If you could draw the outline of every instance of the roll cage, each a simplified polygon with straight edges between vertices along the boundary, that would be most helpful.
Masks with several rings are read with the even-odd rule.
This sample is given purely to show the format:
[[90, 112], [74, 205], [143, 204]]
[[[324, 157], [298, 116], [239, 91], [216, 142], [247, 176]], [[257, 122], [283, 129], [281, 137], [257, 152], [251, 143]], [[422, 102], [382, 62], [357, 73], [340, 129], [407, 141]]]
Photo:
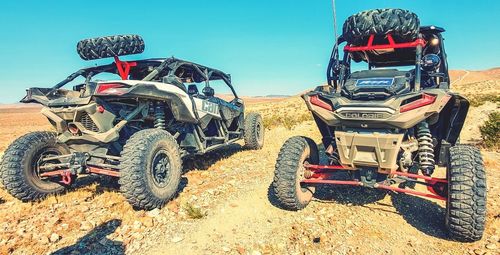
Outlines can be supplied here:
[[85, 77], [85, 83], [89, 83], [95, 75], [102, 73], [111, 73], [119, 75], [124, 80], [129, 79], [147, 81], [161, 81], [161, 77], [172, 75], [176, 76], [183, 81], [187, 79], [197, 82], [206, 82], [206, 86], [209, 86], [209, 80], [223, 80], [230, 89], [236, 98], [238, 98], [237, 94], [231, 82], [231, 76], [219, 70], [211, 68], [191, 62], [174, 58], [159, 58], [131, 61], [122, 61], [115, 57], [115, 62], [110, 64], [80, 69], [52, 87], [46, 94], [50, 93], [61, 88], [75, 79], [80, 76]]
[[[432, 26], [422, 26], [419, 35], [415, 41], [409, 42], [395, 42], [390, 33], [384, 38], [377, 38], [373, 35], [369, 37], [366, 45], [359, 46], [346, 44], [343, 49], [344, 53], [341, 60], [339, 52], [341, 44], [346, 43], [345, 39], [341, 36], [337, 39], [332, 51], [327, 69], [327, 79], [328, 85], [332, 86], [334, 91], [339, 92], [351, 73], [351, 61], [360, 62], [362, 61], [368, 63], [368, 69], [376, 68], [406, 66], [415, 66], [414, 91], [420, 91], [421, 75], [421, 62], [422, 56], [431, 50], [441, 58], [441, 64], [437, 72], [431, 75], [439, 87], [448, 87], [450, 82], [447, 62], [447, 58], [444, 46], [444, 39], [441, 33], [445, 31], [443, 28]], [[438, 44], [433, 46], [433, 40], [437, 40]]]

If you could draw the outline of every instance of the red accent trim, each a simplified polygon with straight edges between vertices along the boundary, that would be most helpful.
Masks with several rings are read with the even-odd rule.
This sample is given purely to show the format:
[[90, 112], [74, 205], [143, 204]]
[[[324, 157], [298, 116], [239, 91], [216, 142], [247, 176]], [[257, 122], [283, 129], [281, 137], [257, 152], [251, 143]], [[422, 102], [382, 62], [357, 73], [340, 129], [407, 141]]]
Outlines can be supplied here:
[[400, 111], [401, 113], [416, 109], [421, 107], [429, 105], [434, 103], [436, 99], [436, 96], [424, 93], [422, 94], [422, 98], [409, 103], [400, 107]]
[[54, 171], [46, 172], [40, 174], [40, 177], [44, 177], [61, 176], [62, 178], [62, 180], [60, 182], [66, 185], [68, 185], [72, 182], [72, 178], [71, 173], [68, 169], [61, 169], [63, 170], [58, 170]]
[[91, 166], [88, 166], [87, 168], [90, 173], [106, 175], [110, 176], [119, 177], [120, 175], [118, 171], [116, 171], [105, 169], [100, 168]]
[[361, 51], [375, 50], [384, 49], [411, 48], [414, 48], [418, 46], [425, 46], [426, 42], [425, 40], [421, 39], [416, 39], [416, 40], [412, 42], [400, 43], [396, 43], [393, 38], [391, 34], [387, 34], [387, 36], [388, 44], [373, 45], [373, 43], [375, 35], [370, 35], [368, 42], [366, 46], [355, 46], [347, 45], [344, 47], [344, 51], [352, 52]]
[[44, 172], [39, 175], [41, 177], [48, 177], [53, 176], [64, 175], [62, 174], [66, 171], [70, 171], [67, 169], [62, 169], [64, 170], [59, 170]]
[[[305, 164], [304, 167], [309, 170], [313, 172], [311, 178], [302, 180], [300, 183], [303, 184], [325, 184], [340, 185], [363, 186], [362, 182], [355, 180], [331, 180], [329, 179], [334, 171], [355, 170], [355, 169], [338, 165], [315, 165]], [[442, 200], [447, 200], [447, 198], [438, 195], [434, 189], [427, 189], [433, 194], [421, 192], [409, 189], [404, 189], [385, 185], [381, 183], [375, 184], [375, 188], [393, 191], [403, 193], [424, 197]], [[443, 179], [420, 175], [402, 172], [391, 172], [390, 175], [396, 175], [425, 180], [429, 184], [443, 183], [447, 183], [447, 179]]]
[[408, 189], [403, 189], [401, 188], [384, 185], [383, 185], [380, 184], [376, 186], [376, 188], [381, 189], [395, 191], [401, 193], [405, 193], [414, 195], [419, 196], [437, 199], [446, 201], [448, 199], [447, 198], [437, 195], [426, 193]]
[[306, 179], [302, 181], [301, 182], [301, 183], [308, 184], [330, 184], [343, 185], [362, 186], [362, 183], [358, 181], [352, 181], [334, 180], [315, 179]]
[[317, 106], [330, 111], [333, 111], [333, 107], [327, 103], [321, 100], [318, 95], [314, 95], [310, 97], [310, 103]]
[[393, 172], [389, 173], [392, 175], [396, 175], [409, 177], [412, 178], [423, 179], [432, 184], [432, 183], [439, 182], [445, 183], [449, 182], [445, 179], [437, 178], [426, 176], [414, 174], [402, 172]]
[[306, 164], [305, 163], [304, 168], [314, 171], [329, 170], [355, 170], [355, 169], [342, 166], [343, 165], [316, 165]]
[[114, 58], [117, 69], [118, 72], [122, 80], [127, 80], [129, 75], [130, 69], [132, 67], [138, 66], [136, 62], [130, 62], [122, 61], [117, 57], [119, 56], [115, 56]]

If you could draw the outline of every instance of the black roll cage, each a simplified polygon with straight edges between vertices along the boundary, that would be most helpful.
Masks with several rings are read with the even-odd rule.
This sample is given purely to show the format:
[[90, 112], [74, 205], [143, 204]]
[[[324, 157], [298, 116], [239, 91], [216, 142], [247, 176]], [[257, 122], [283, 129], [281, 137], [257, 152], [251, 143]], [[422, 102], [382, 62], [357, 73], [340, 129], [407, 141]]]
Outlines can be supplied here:
[[[211, 68], [191, 62], [172, 57], [170, 58], [162, 58], [128, 61], [130, 63], [135, 62], [136, 66], [130, 71], [133, 73], [134, 69], [154, 67], [154, 69], [147, 74], [142, 80], [145, 81], [151, 81], [160, 74], [167, 75], [174, 75], [180, 78], [184, 78], [176, 75], [177, 71], [184, 70], [192, 72], [194, 81], [199, 82], [205, 81], [207, 86], [209, 86], [209, 80], [223, 80], [230, 89], [236, 98], [238, 98], [237, 94], [231, 82], [231, 76], [219, 70]], [[70, 75], [67, 78], [53, 86], [49, 92], [50, 93], [62, 87], [82, 75], [88, 82], [94, 76], [100, 73], [106, 72], [118, 74], [118, 71], [115, 63], [110, 64], [86, 68], [81, 69]]]
[[[339, 52], [339, 46], [347, 41], [341, 36], [340, 36], [334, 45], [327, 68], [327, 81], [328, 85], [333, 87], [333, 91], [339, 91], [342, 87], [350, 74], [351, 64], [351, 58], [349, 53], [344, 52], [343, 59], [340, 61]], [[439, 53], [438, 55], [441, 59], [441, 64], [438, 71], [440, 81], [445, 83], [449, 87], [450, 80], [449, 76], [447, 60], [444, 44], [444, 39], [441, 33], [446, 31], [443, 28], [434, 26], [422, 26], [420, 30], [419, 38], [429, 38], [435, 36], [439, 41]], [[420, 67], [422, 55], [425, 50], [420, 47], [416, 47], [415, 62], [415, 90], [420, 90], [420, 81], [421, 77], [420, 74], [421, 70]], [[403, 66], [408, 64], [408, 62], [392, 62], [391, 65], [384, 66], [382, 67], [393, 66]], [[378, 66], [368, 63], [369, 69]]]

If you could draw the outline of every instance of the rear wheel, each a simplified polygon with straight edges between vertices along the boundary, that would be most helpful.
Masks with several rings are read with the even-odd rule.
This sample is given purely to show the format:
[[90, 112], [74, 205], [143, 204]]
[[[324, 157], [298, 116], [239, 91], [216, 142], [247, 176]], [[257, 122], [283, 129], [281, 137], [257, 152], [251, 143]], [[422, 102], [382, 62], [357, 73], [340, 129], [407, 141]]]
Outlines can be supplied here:
[[457, 145], [450, 148], [447, 173], [448, 185], [448, 195], [446, 207], [446, 215], [445, 222], [451, 238], [459, 241], [468, 242], [476, 241], [481, 239], [484, 231], [486, 208], [486, 177], [480, 150], [472, 146], [462, 145]]
[[262, 148], [264, 143], [264, 128], [261, 115], [257, 113], [250, 113], [245, 117], [244, 128], [244, 136], [245, 146], [250, 149], [256, 150]]
[[167, 202], [173, 198], [177, 192], [180, 181], [182, 169], [182, 163], [177, 142], [167, 131], [156, 129], [146, 129], [138, 132], [131, 136], [124, 147], [121, 155], [120, 168], [120, 189], [130, 204], [137, 208], [149, 210], [162, 207]]
[[59, 183], [60, 177], [42, 177], [39, 175], [43, 172], [40, 167], [47, 164], [51, 164], [62, 163], [58, 160], [46, 161], [42, 160], [48, 157], [69, 154], [69, 149], [63, 144], [57, 143], [55, 132], [32, 132], [17, 139], [6, 149], [0, 167], [0, 172], [2, 181], [5, 188], [11, 195], [24, 202], [40, 200], [49, 195], [60, 193], [65, 190], [65, 186]]
[[282, 147], [279, 153], [276, 165], [273, 184], [272, 183], [273, 189], [278, 201], [283, 208], [289, 210], [299, 210], [305, 208], [311, 200], [315, 191], [314, 186], [302, 186], [301, 181], [305, 179], [304, 175], [305, 171], [304, 164], [318, 164], [319, 160], [318, 148], [314, 141], [310, 138], [297, 136], [287, 140]]

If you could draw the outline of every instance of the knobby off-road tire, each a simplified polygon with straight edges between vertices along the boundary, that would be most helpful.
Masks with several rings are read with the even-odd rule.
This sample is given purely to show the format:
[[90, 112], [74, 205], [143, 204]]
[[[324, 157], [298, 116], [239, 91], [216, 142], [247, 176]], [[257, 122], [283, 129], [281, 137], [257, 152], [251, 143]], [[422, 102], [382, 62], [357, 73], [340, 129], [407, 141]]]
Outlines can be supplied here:
[[117, 35], [113, 36], [100, 37], [87, 39], [79, 41], [77, 45], [77, 51], [81, 58], [85, 60], [91, 60], [111, 57], [134, 54], [138, 54], [143, 52], [145, 47], [144, 41], [140, 36], [136, 35]]
[[173, 198], [177, 192], [180, 181], [182, 170], [182, 163], [178, 145], [175, 139], [167, 131], [158, 129], [146, 129], [138, 132], [131, 136], [125, 145], [121, 154], [120, 167], [120, 177], [119, 182], [121, 191], [124, 195], [129, 203], [136, 208], [150, 210], [156, 208], [160, 208], [167, 202]]
[[277, 199], [280, 205], [283, 209], [296, 211], [305, 208], [311, 200], [315, 191], [314, 186], [303, 187], [299, 184], [304, 178], [304, 163], [317, 164], [319, 163], [319, 157], [317, 145], [312, 139], [306, 137], [296, 136], [287, 140], [281, 148], [276, 162], [274, 178], [272, 186]]
[[66, 145], [57, 143], [56, 133], [52, 132], [31, 132], [15, 140], [6, 150], [3, 156], [2, 162], [0, 164], [0, 173], [3, 184], [5, 188], [11, 195], [24, 202], [41, 200], [49, 195], [61, 193], [67, 187], [57, 182], [40, 178], [38, 174], [37, 165], [42, 156], [51, 155], [61, 155], [68, 154], [69, 150]]
[[245, 147], [249, 149], [256, 150], [262, 148], [264, 143], [264, 134], [265, 130], [262, 122], [262, 118], [260, 114], [256, 113], [249, 113], [246, 117], [244, 123], [244, 135]]
[[370, 35], [383, 36], [390, 33], [396, 41], [408, 41], [416, 39], [419, 33], [420, 23], [417, 15], [409, 11], [400, 9], [376, 9], [372, 10], [364, 11], [351, 16], [346, 20], [343, 26], [343, 37], [349, 44], [360, 45], [366, 44]]
[[446, 217], [445, 221], [451, 238], [464, 242], [470, 242], [480, 240], [483, 234], [485, 225], [486, 205], [486, 180], [485, 171], [482, 158], [479, 149], [472, 146], [462, 145], [457, 145], [450, 148], [449, 155], [449, 160], [447, 172], [448, 184], [448, 196], [446, 210]]

